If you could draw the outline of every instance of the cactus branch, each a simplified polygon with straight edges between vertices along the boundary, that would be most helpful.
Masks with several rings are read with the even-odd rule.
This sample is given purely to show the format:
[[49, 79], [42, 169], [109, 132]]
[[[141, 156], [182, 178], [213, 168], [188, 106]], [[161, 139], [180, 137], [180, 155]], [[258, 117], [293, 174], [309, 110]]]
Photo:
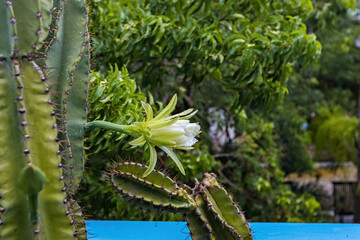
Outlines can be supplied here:
[[202, 182], [196, 181], [196, 185], [192, 189], [185, 185], [176, 183], [168, 177], [163, 176], [163, 174], [155, 170], [143, 178], [143, 174], [149, 167], [136, 163], [125, 162], [119, 164], [110, 171], [110, 180], [115, 189], [122, 194], [122, 196], [148, 209], [185, 213], [186, 218], [193, 240], [252, 240], [251, 231], [243, 214], [234, 204], [231, 197], [221, 185], [217, 182], [215, 174], [211, 174], [205, 173]]

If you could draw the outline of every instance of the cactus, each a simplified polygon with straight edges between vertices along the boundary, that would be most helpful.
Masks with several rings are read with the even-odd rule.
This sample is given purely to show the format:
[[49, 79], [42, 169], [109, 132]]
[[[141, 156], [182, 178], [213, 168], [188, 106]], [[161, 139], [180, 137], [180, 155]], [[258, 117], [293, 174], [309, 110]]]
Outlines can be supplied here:
[[[89, 42], [87, 6], [84, 0], [16, 0], [10, 1], [0, 0], [0, 163], [0, 239], [13, 240], [46, 240], [87, 239], [86, 228], [81, 208], [73, 198], [82, 176], [84, 161], [83, 137], [86, 123], [89, 64]], [[197, 182], [194, 188], [178, 184], [158, 171], [150, 172], [149, 168], [136, 163], [124, 163], [111, 170], [111, 182], [115, 188], [145, 208], [185, 213], [193, 240], [214, 239], [251, 239], [251, 232], [243, 215], [233, 203], [231, 198], [219, 184], [214, 174], [205, 174], [202, 183]]]
[[86, 115], [89, 63], [89, 39], [87, 27], [87, 13], [85, 0], [16, 0], [10, 1], [0, 0], [0, 145], [0, 239], [12, 240], [51, 239], [86, 239], [86, 231], [81, 211], [73, 196], [82, 176], [83, 166], [83, 137]]
[[233, 202], [231, 197], [221, 185], [217, 182], [215, 174], [211, 173], [205, 173], [202, 182], [196, 181], [195, 187], [191, 188], [184, 184], [178, 184], [171, 179], [160, 172], [155, 170], [145, 177], [142, 176], [148, 168], [147, 166], [131, 162], [118, 163], [110, 172], [110, 180], [114, 188], [123, 195], [125, 199], [131, 200], [137, 205], [147, 209], [183, 213], [186, 218], [191, 235], [192, 240], [234, 240], [238, 239], [245, 240], [252, 240], [251, 231], [243, 214]]

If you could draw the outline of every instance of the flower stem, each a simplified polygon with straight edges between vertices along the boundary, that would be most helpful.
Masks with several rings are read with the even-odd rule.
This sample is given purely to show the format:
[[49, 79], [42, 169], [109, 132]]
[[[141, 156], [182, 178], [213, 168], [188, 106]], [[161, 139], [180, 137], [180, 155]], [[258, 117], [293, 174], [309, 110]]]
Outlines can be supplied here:
[[92, 130], [93, 129], [100, 128], [104, 129], [111, 130], [124, 133], [129, 135], [133, 135], [134, 130], [134, 126], [128, 125], [121, 125], [105, 121], [100, 120], [96, 120], [85, 124], [85, 127], [86, 131]]

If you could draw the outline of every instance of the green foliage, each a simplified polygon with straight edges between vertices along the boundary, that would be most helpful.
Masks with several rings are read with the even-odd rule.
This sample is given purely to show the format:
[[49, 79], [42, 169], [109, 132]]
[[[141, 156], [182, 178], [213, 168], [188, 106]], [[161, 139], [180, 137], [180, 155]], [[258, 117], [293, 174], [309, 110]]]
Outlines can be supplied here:
[[0, 46], [0, 142], [2, 147], [0, 151], [0, 205], [2, 210], [0, 214], [0, 238], [12, 240], [55, 239], [86, 239], [86, 231], [82, 213], [73, 196], [82, 176], [83, 164], [83, 135], [86, 118], [89, 62], [89, 36], [87, 26], [87, 11], [85, 1], [80, 0], [56, 1], [45, 0], [39, 1], [1, 1], [0, 6], [1, 19], [0, 34], [2, 39]]
[[92, 1], [92, 9], [94, 16], [92, 20], [94, 45], [94, 53], [97, 58], [98, 67], [103, 70], [110, 64], [127, 65], [130, 72], [136, 73], [135, 77], [145, 86], [150, 85], [152, 90], [162, 86], [176, 88], [182, 85], [185, 89], [192, 84], [207, 83], [208, 80], [219, 82], [223, 91], [231, 93], [233, 97], [233, 108], [239, 109], [247, 105], [258, 106], [265, 104], [272, 105], [280, 99], [286, 90], [284, 86], [291, 72], [291, 64], [298, 59], [304, 65], [314, 60], [320, 54], [320, 45], [316, 40], [315, 35], [308, 35], [303, 21], [311, 13], [312, 5], [309, 0], [299, 0], [290, 4], [283, 1], [272, 1], [270, 5], [265, 1], [191, 1], [164, 1], [160, 3], [156, 1], [108, 1]]
[[[89, 121], [100, 120], [104, 120], [122, 125], [127, 125], [135, 121], [141, 121], [144, 117], [143, 109], [141, 105], [141, 101], [146, 101], [146, 98], [142, 92], [138, 90], [134, 79], [131, 79], [126, 68], [124, 68], [120, 71], [116, 65], [115, 68], [110, 70], [105, 78], [105, 76], [98, 72], [93, 72], [90, 79], [90, 104]], [[119, 149], [129, 147], [125, 144], [131, 139], [128, 135], [108, 130], [98, 129], [90, 132], [88, 143], [88, 147], [92, 153], [98, 153], [102, 151], [113, 152], [118, 153]]]
[[195, 145], [193, 151], [188, 151], [178, 152], [177, 154], [181, 162], [185, 169], [186, 175], [182, 175], [176, 167], [173, 162], [169, 162], [165, 164], [165, 168], [170, 170], [175, 173], [177, 173], [177, 179], [182, 182], [189, 183], [193, 182], [193, 179], [196, 178], [200, 179], [203, 173], [212, 171], [218, 167], [218, 163], [210, 153], [207, 145], [200, 142]]
[[[348, 160], [355, 160], [355, 137], [356, 119], [352, 116], [356, 110], [356, 102], [355, 98], [358, 94], [358, 69], [356, 66], [359, 61], [359, 49], [355, 44], [360, 32], [359, 24], [355, 10], [356, 1], [316, 1], [314, 4], [314, 11], [307, 22], [310, 30], [314, 31], [322, 45], [322, 55], [318, 63], [308, 67], [300, 71], [295, 67], [296, 73], [292, 75], [287, 85], [290, 93], [289, 97], [282, 108], [286, 109], [286, 113], [298, 112], [299, 117], [306, 118], [309, 125], [309, 133], [312, 135], [311, 144], [315, 144], [318, 160], [335, 160], [339, 163]], [[300, 163], [302, 161], [293, 161], [294, 164]], [[291, 132], [291, 126], [286, 130]], [[339, 107], [344, 109], [339, 112]]]
[[[323, 187], [316, 182], [302, 183], [293, 183], [295, 182], [291, 183], [291, 187], [292, 191], [298, 195], [304, 194], [305, 193], [307, 195], [311, 194], [320, 203], [322, 211], [331, 211], [333, 208], [333, 201], [330, 193]], [[324, 214], [323, 214], [315, 216], [323, 222], [334, 222], [334, 220], [332, 216]]]
[[[313, 136], [313, 141], [316, 147], [317, 157], [320, 160], [334, 161], [340, 165], [347, 161], [356, 161], [356, 140], [358, 136], [358, 120], [355, 116], [357, 103], [356, 99], [359, 93], [359, 81], [358, 77], [360, 73], [357, 65], [359, 61], [359, 56], [358, 38], [360, 31], [360, 25], [358, 19], [358, 14], [355, 8], [356, 1], [333, 1], [340, 4], [331, 3], [328, 10], [332, 12], [334, 21], [327, 21], [325, 27], [316, 28], [316, 33], [322, 43], [323, 48], [323, 52], [318, 65], [312, 69], [312, 75], [317, 78], [318, 84], [316, 88], [323, 93], [323, 101], [315, 112], [316, 116], [311, 123], [310, 130]], [[318, 25], [315, 21], [314, 26]]]
[[[97, 129], [89, 132], [87, 139], [87, 151], [88, 159], [86, 165], [87, 171], [85, 172], [84, 179], [77, 194], [77, 198], [82, 199], [82, 205], [87, 209], [91, 209], [88, 214], [93, 218], [98, 219], [116, 219], [129, 220], [144, 219], [142, 220], [160, 219], [154, 214], [144, 214], [138, 210], [131, 209], [125, 202], [118, 198], [109, 199], [114, 194], [112, 189], [107, 185], [104, 173], [111, 165], [111, 160], [122, 159], [143, 162], [148, 158], [148, 151], [143, 152], [129, 147], [128, 141], [134, 140], [127, 135], [108, 130]], [[146, 101], [146, 97], [138, 88], [134, 80], [130, 78], [125, 67], [120, 71], [116, 66], [105, 76], [98, 72], [93, 72], [90, 79], [90, 103], [89, 120], [104, 120], [120, 124], [129, 124], [136, 121], [142, 121], [145, 116], [144, 110], [141, 106], [141, 101]], [[213, 157], [209, 154], [207, 145], [198, 144], [193, 152], [179, 152], [179, 158], [186, 171], [186, 176], [179, 175], [178, 177], [186, 182], [191, 182], [196, 177], [201, 177], [204, 172], [211, 171], [217, 164]], [[160, 220], [179, 220], [179, 216], [172, 216], [165, 214], [161, 216]], [[153, 98], [149, 94], [149, 101], [155, 114], [157, 111]], [[174, 166], [172, 161], [165, 164], [172, 170]], [[166, 161], [166, 156], [162, 154], [161, 163]], [[156, 102], [161, 111], [162, 106], [162, 102]], [[179, 171], [175, 167], [174, 172]]]
[[[113, 64], [126, 65], [132, 77], [136, 78], [142, 89], [150, 89], [157, 99], [169, 99], [174, 92], [178, 94], [179, 102], [178, 110], [196, 107], [199, 111], [195, 117], [202, 127], [201, 143], [197, 145], [195, 151], [188, 153], [180, 153], [180, 159], [187, 173], [185, 177], [178, 174], [177, 178], [190, 184], [193, 177], [199, 177], [202, 171], [217, 169], [221, 161], [220, 172], [224, 171], [229, 178], [226, 182], [233, 191], [239, 191], [246, 196], [250, 192], [255, 191], [253, 198], [242, 198], [241, 207], [249, 212], [252, 219], [278, 221], [289, 221], [296, 218], [296, 214], [301, 215], [297, 221], [315, 221], [319, 209], [311, 197], [295, 194], [283, 183], [284, 173], [280, 167], [288, 173], [293, 171], [304, 172], [312, 169], [312, 162], [306, 148], [309, 141], [308, 134], [300, 128], [309, 114], [309, 109], [317, 108], [312, 100], [323, 101], [323, 96], [320, 90], [312, 98], [304, 96], [304, 92], [320, 85], [309, 71], [307, 77], [297, 74], [296, 81], [287, 82], [292, 69], [300, 71], [306, 66], [305, 71], [319, 57], [320, 47], [313, 34], [308, 34], [304, 22], [310, 17], [309, 22], [313, 21], [313, 8], [311, 2], [306, 0], [288, 1], [183, 1], [99, 1], [93, 0], [90, 5], [93, 11], [92, 24], [95, 62], [98, 69], [104, 72]], [[113, 160], [117, 154], [125, 160], [141, 161], [141, 152], [125, 154], [121, 149], [128, 149], [121, 141], [105, 144], [105, 137], [116, 139], [107, 132], [100, 141], [103, 145], [102, 150], [110, 149]], [[289, 89], [292, 102], [302, 103], [306, 100], [306, 106], [300, 109], [293, 109], [287, 114], [288, 108], [294, 108], [292, 103], [286, 102], [271, 115], [266, 117], [254, 111], [255, 107], [271, 107], [277, 104], [287, 90], [286, 85]], [[302, 213], [286, 203], [296, 199], [300, 201]], [[159, 155], [160, 159], [166, 167], [176, 171], [173, 164], [166, 161], [165, 155]], [[219, 142], [213, 135], [214, 129], [222, 136]], [[245, 179], [235, 174], [253, 173]], [[238, 139], [246, 138], [245, 143], [238, 144]], [[261, 211], [262, 205], [267, 206], [267, 212]], [[95, 147], [94, 134], [90, 140]], [[261, 120], [254, 115], [262, 116], [266, 121]], [[245, 129], [241, 124], [242, 120], [247, 125]], [[90, 155], [89, 166], [94, 162]], [[250, 118], [244, 120], [247, 112]], [[104, 171], [104, 165], [97, 170]], [[316, 206], [316, 211], [312, 211], [312, 206]], [[142, 158], [147, 159], [146, 151]], [[233, 161], [239, 157], [241, 162]], [[111, 209], [110, 204], [104, 208]], [[96, 153], [102, 155], [103, 150]], [[282, 212], [281, 205], [286, 209]], [[95, 104], [101, 107], [101, 102]], [[94, 110], [92, 116], [97, 115]], [[216, 156], [217, 163], [212, 156]], [[269, 169], [262, 166], [269, 165]]]
[[[292, 192], [289, 186], [283, 182], [284, 173], [280, 168], [280, 152], [277, 148], [274, 136], [274, 126], [257, 117], [252, 117], [252, 121], [247, 121], [247, 125], [242, 134], [238, 136], [230, 147], [230, 158], [221, 157], [222, 167], [219, 172], [226, 184], [233, 191], [237, 192], [235, 200], [239, 202], [241, 208], [246, 209], [247, 218], [253, 221], [268, 221], [275, 222], [279, 221], [314, 222], [321, 221], [320, 217], [320, 207], [315, 198], [309, 195], [299, 194]], [[271, 211], [271, 214], [262, 214], [267, 211]]]
[[[320, 60], [319, 70], [317, 72], [317, 76], [321, 89], [326, 93], [329, 91], [325, 87], [330, 86], [345, 89], [351, 89], [356, 97], [357, 93], [357, 87], [359, 83], [357, 63], [359, 62], [359, 55], [360, 49], [355, 44], [360, 32], [360, 27], [359, 23], [352, 19], [354, 17], [348, 16], [344, 19], [344, 23], [337, 28], [332, 32], [323, 31], [318, 34], [320, 38], [324, 40], [323, 43], [324, 53]], [[333, 33], [338, 33], [333, 37], [329, 37], [335, 34]], [[342, 101], [338, 102], [342, 104]]]
[[[308, 29], [316, 34], [322, 45], [322, 54], [317, 64], [299, 71], [294, 67], [295, 72], [290, 79], [288, 86], [290, 94], [288, 100], [283, 103], [288, 112], [297, 111], [306, 118], [309, 125], [308, 133], [312, 136], [309, 148], [313, 153], [313, 159], [320, 161], [334, 161], [338, 167], [346, 161], [354, 161], [356, 156], [356, 148], [355, 143], [357, 136], [357, 121], [355, 117], [359, 85], [359, 70], [357, 66], [359, 61], [359, 37], [360, 30], [358, 9], [355, 9], [356, 1], [314, 1], [314, 11], [307, 22]], [[329, 209], [328, 204], [316, 195], [324, 209]], [[339, 113], [338, 107], [343, 108]]]
[[[315, 32], [322, 45], [322, 55], [319, 60], [318, 64], [308, 68], [304, 71], [300, 72], [296, 77], [304, 80], [297, 85], [302, 93], [302, 98], [303, 102], [308, 102], [313, 101], [305, 108], [309, 109], [305, 113], [308, 117], [311, 112], [316, 112], [316, 108], [324, 106], [331, 108], [338, 104], [351, 113], [356, 111], [356, 97], [358, 93], [358, 86], [359, 82], [358, 78], [359, 72], [357, 65], [359, 61], [359, 47], [357, 47], [357, 39], [360, 33], [360, 27], [358, 19], [358, 13], [355, 11], [356, 1], [337, 1], [318, 1], [314, 4], [316, 11], [312, 14], [321, 18], [325, 8], [328, 15], [332, 15], [331, 19], [326, 18], [315, 20], [312, 17], [308, 22], [309, 28]], [[311, 87], [307, 82], [311, 81], [316, 79], [316, 84], [312, 88], [316, 94], [307, 94], [302, 89], [306, 90], [307, 86]], [[296, 99], [300, 100], [298, 96], [290, 95], [290, 99]]]
[[[131, 136], [108, 130], [100, 129], [96, 129], [89, 132], [86, 141], [86, 146], [88, 159], [86, 163], [87, 170], [84, 174], [84, 179], [77, 194], [77, 198], [82, 199], [82, 205], [87, 209], [92, 209], [88, 213], [92, 219], [120, 219], [124, 220], [147, 219], [154, 219], [154, 216], [136, 211], [131, 208], [123, 201], [117, 198], [112, 198], [113, 194], [113, 190], [107, 184], [104, 172], [111, 166], [111, 159], [113, 162], [116, 158], [133, 159], [142, 159], [140, 154], [130, 149], [128, 142], [132, 140]], [[120, 124], [129, 124], [135, 121], [140, 121], [144, 118], [145, 114], [141, 105], [141, 101], [146, 101], [146, 97], [138, 88], [134, 80], [130, 78], [126, 68], [122, 68], [121, 72], [116, 65], [106, 76], [98, 72], [91, 73], [90, 80], [90, 92], [89, 99], [90, 110], [88, 114], [89, 121], [98, 120], [104, 120]], [[166, 220], [167, 215], [163, 216]]]
[[327, 31], [332, 28], [339, 24], [339, 20], [341, 23], [342, 16], [346, 15], [349, 10], [355, 11], [356, 5], [356, 0], [333, 0], [329, 1], [319, 0], [314, 1], [314, 7], [315, 11], [313, 11], [311, 15], [309, 20], [309, 24], [312, 30], [320, 30]]
[[[353, 0], [314, 1], [314, 8], [310, 1], [202, 1], [94, 1], [90, 2], [93, 12], [94, 52], [96, 67], [104, 72], [113, 64], [125, 65], [143, 88], [151, 89], [157, 99], [168, 99], [175, 91], [179, 97], [179, 109], [195, 108], [200, 110], [196, 117], [202, 127], [202, 143], [197, 145], [194, 152], [181, 154], [180, 158], [188, 175], [177, 177], [190, 185], [192, 177], [199, 177], [202, 171], [217, 169], [222, 180], [234, 191], [240, 193], [239, 201], [242, 208], [247, 210], [247, 216], [256, 221], [324, 221], [319, 204], [313, 196], [303, 192], [294, 192], [282, 182], [285, 174], [292, 172], [302, 173], [312, 169], [313, 163], [307, 149], [314, 126], [319, 132], [320, 144], [316, 144], [318, 149], [323, 149], [335, 159], [354, 158], [353, 151], [355, 136], [351, 137], [350, 130], [355, 128], [355, 121], [347, 117], [325, 124], [327, 120], [318, 116], [312, 119], [320, 106], [332, 106], [339, 104], [351, 115], [355, 110], [358, 82], [356, 64], [359, 60], [359, 50], [354, 43], [360, 32], [355, 16]], [[124, 135], [99, 130], [89, 135], [89, 146], [90, 159], [87, 165], [95, 168], [89, 172], [88, 181], [94, 186], [84, 185], [95, 194], [106, 196], [101, 201], [103, 206], [95, 215], [99, 218], [111, 219], [125, 217], [129, 219], [144, 218], [136, 211], [132, 215], [120, 200], [113, 200], [109, 205], [105, 199], [111, 196], [111, 191], [100, 186], [96, 179], [104, 179], [105, 166], [103, 162], [109, 155], [113, 160], [117, 154], [123, 159], [141, 161], [141, 155], [147, 160], [147, 153], [132, 152], [126, 143], [130, 140]], [[146, 99], [141, 93], [136, 97], [135, 83], [125, 79], [127, 87], [115, 90], [114, 94], [121, 97], [115, 105], [128, 102], [130, 113], [123, 107], [113, 108], [112, 91], [104, 91], [100, 98], [93, 101], [91, 118], [126, 124], [137, 118], [141, 120], [144, 116], [138, 101]], [[326, 140], [336, 123], [344, 126], [348, 123], [354, 126], [350, 129], [341, 128], [330, 144]], [[275, 105], [279, 103], [272, 114], [265, 115], [254, 107]], [[94, 73], [93, 90], [107, 79], [99, 73]], [[313, 34], [306, 35], [315, 32], [322, 44], [323, 56], [315, 66], [311, 64], [318, 57], [320, 46]], [[165, 156], [161, 155], [160, 160], [173, 171], [173, 163], [167, 162]], [[91, 209], [98, 205], [89, 196], [85, 196], [91, 203]], [[288, 88], [289, 94], [286, 100], [278, 103]], [[215, 130], [222, 136], [220, 141], [210, 132]], [[311, 121], [310, 132], [301, 127]], [[92, 94], [98, 94], [103, 90], [99, 86]], [[341, 133], [346, 134], [347, 140], [343, 142]], [[118, 119], [118, 116], [127, 116], [128, 120]], [[109, 78], [117, 79], [118, 72]]]
[[313, 170], [314, 165], [310, 155], [307, 149], [307, 145], [311, 140], [309, 134], [306, 130], [307, 122], [305, 118], [299, 114], [299, 113], [294, 107], [289, 104], [287, 104], [285, 109], [285, 106], [279, 106], [274, 113], [272, 117], [275, 125], [275, 130], [276, 134], [275, 138], [277, 146], [281, 150], [280, 157], [280, 162], [281, 168], [286, 174], [290, 173], [295, 172], [299, 174]]
[[351, 161], [356, 162], [356, 142], [358, 137], [358, 133], [359, 121], [357, 117], [351, 116], [346, 115], [342, 109], [335, 109], [332, 111], [326, 108], [321, 110], [318, 116], [314, 119], [314, 123], [312, 128], [314, 136], [314, 141], [318, 155], [319, 159], [332, 159], [339, 163], [339, 164], [344, 163], [347, 161]]

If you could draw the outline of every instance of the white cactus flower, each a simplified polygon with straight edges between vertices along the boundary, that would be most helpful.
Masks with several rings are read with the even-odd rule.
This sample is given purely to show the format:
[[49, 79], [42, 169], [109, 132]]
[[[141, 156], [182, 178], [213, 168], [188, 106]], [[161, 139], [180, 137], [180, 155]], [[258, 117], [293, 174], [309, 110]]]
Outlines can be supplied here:
[[185, 175], [184, 169], [181, 163], [173, 151], [175, 149], [190, 150], [197, 141], [196, 137], [200, 132], [200, 126], [196, 123], [192, 123], [188, 120], [197, 113], [193, 109], [189, 109], [178, 114], [170, 115], [175, 109], [177, 101], [177, 95], [175, 94], [167, 106], [155, 117], [153, 115], [153, 111], [150, 105], [142, 101], [142, 105], [146, 113], [146, 118], [141, 122], [135, 122], [130, 125], [120, 125], [104, 121], [94, 121], [86, 124], [86, 129], [99, 128], [103, 128], [122, 132], [138, 138], [128, 143], [136, 147], [145, 145], [149, 148], [150, 154], [150, 161], [148, 169], [145, 171], [144, 176], [146, 176], [152, 172], [155, 167], [157, 160], [157, 154], [155, 148], [155, 146], [163, 150], [167, 155], [171, 157], [181, 172], [181, 173]]
[[184, 176], [185, 172], [181, 163], [174, 153], [172, 149], [181, 149], [185, 150], [192, 149], [192, 147], [197, 141], [196, 137], [200, 132], [200, 126], [196, 123], [191, 123], [188, 119], [195, 115], [197, 111], [193, 111], [193, 109], [189, 109], [179, 114], [171, 115], [170, 114], [175, 108], [177, 100], [177, 96], [175, 94], [168, 105], [154, 118], [152, 109], [149, 104], [142, 102], [143, 107], [146, 113], [146, 121], [133, 123], [138, 136], [140, 137], [129, 143], [134, 146], [141, 146], [147, 143], [147, 145], [150, 149], [150, 166], [144, 174], [146, 176], [153, 170], [156, 164], [156, 152], [154, 149], [156, 145], [172, 158]]

